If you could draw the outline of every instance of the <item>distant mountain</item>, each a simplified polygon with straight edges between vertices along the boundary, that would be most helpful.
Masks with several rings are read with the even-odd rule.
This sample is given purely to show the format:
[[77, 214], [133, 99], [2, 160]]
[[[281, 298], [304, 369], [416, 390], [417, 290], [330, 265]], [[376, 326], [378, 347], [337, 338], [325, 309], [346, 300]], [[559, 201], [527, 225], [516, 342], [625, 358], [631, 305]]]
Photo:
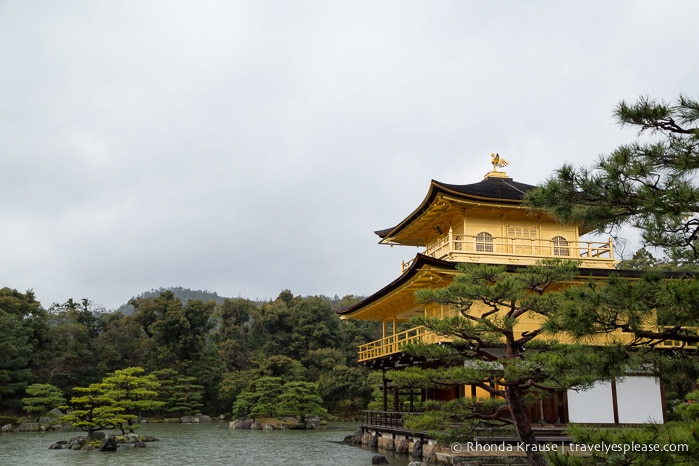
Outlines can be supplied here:
[[[134, 298], [141, 298], [156, 297], [165, 291], [172, 291], [176, 297], [180, 299], [184, 304], [189, 299], [193, 300], [212, 301], [220, 303], [229, 298], [220, 296], [215, 292], [204, 290], [193, 290], [188, 288], [178, 287], [159, 288], [144, 292]], [[328, 301], [333, 309], [338, 309], [354, 302], [360, 301], [364, 297], [351, 295], [340, 298], [337, 294], [332, 297], [323, 295], [319, 295], [321, 299]], [[120, 306], [116, 311], [126, 315], [131, 315], [134, 311], [134, 307], [127, 303]], [[256, 300], [257, 304], [259, 305], [264, 301]]]
[[[205, 290], [193, 290], [188, 288], [178, 287], [170, 287], [168, 288], [163, 287], [144, 292], [134, 298], [143, 298], [156, 297], [165, 291], [172, 291], [177, 298], [184, 302], [188, 300], [216, 301], [218, 303], [222, 302], [227, 298], [219, 296], [216, 292]], [[127, 303], [120, 306], [117, 311], [125, 315], [131, 315], [134, 311], [134, 307]]]

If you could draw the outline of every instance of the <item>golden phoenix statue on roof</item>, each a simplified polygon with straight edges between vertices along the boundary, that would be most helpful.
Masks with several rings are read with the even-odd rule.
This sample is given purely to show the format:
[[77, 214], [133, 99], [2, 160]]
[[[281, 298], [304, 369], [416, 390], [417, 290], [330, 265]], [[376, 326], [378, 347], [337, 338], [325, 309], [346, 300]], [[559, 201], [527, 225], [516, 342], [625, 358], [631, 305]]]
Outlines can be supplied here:
[[503, 168], [503, 167], [507, 166], [510, 162], [507, 160], [499, 156], [499, 153], [492, 153], [491, 156], [491, 162], [493, 165], [493, 170], [497, 172], [497, 167]]

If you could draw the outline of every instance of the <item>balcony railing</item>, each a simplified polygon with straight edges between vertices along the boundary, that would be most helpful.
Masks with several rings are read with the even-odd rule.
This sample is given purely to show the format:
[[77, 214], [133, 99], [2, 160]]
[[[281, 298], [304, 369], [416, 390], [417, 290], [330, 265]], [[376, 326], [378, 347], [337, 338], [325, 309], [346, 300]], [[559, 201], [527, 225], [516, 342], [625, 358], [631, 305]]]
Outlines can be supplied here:
[[428, 330], [423, 326], [418, 326], [405, 331], [376, 340], [359, 346], [358, 350], [358, 361], [361, 362], [399, 353], [409, 344], [414, 343], [435, 343], [442, 341], [437, 334]]
[[[697, 343], [679, 341], [675, 340], [665, 340], [660, 343], [659, 346], [664, 347], [668, 347], [688, 349], [699, 349], [699, 344]], [[684, 331], [683, 333], [689, 336], [699, 336], [699, 327], [683, 327]], [[658, 332], [661, 333], [665, 331], [674, 329], [674, 327], [666, 326], [662, 326], [658, 328]]]
[[[453, 338], [435, 333], [422, 326], [418, 326], [405, 331], [358, 346], [358, 361], [363, 362], [402, 352], [406, 346], [412, 343], [421, 343], [430, 344], [444, 342], [454, 342]], [[628, 344], [633, 338], [633, 334], [619, 331], [598, 335], [590, 341], [590, 344], [603, 345], [610, 345], [620, 343]], [[699, 350], [699, 343], [689, 343], [673, 340], [666, 340], [659, 343], [659, 348], [678, 348]], [[573, 339], [565, 334], [557, 334], [557, 339], [563, 343], [572, 343]], [[694, 334], [699, 335], [699, 327], [688, 327], [687, 331]], [[658, 327], [658, 333], [671, 327]], [[522, 327], [519, 331], [524, 331], [527, 327]]]
[[[606, 242], [580, 241], [565, 241], [561, 239], [538, 239], [503, 237], [488, 237], [486, 241], [480, 237], [464, 235], [457, 235], [450, 232], [431, 244], [425, 249], [424, 254], [438, 259], [462, 262], [474, 260], [485, 256], [494, 263], [511, 263], [515, 262], [530, 263], [546, 258], [565, 258], [581, 260], [581, 267], [608, 267], [613, 268], [615, 263], [612, 239]], [[403, 262], [403, 270], [407, 269], [412, 262]]]

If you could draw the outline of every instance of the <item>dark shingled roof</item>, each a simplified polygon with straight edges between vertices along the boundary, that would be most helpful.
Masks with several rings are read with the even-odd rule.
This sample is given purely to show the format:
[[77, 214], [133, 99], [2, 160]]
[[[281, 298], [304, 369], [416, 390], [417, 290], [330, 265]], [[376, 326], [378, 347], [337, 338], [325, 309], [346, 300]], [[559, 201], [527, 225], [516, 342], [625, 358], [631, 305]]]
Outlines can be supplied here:
[[[526, 192], [533, 190], [536, 186], [514, 181], [512, 178], [492, 176], [486, 176], [483, 180], [477, 183], [459, 185], [447, 184], [432, 180], [429, 193], [422, 205], [423, 207], [429, 205], [434, 199], [439, 192], [447, 192], [452, 194], [461, 195], [465, 198], [517, 203], [521, 202]], [[398, 226], [375, 231], [375, 234], [382, 238], [384, 238]], [[419, 209], [408, 218], [416, 216], [421, 209]]]
[[[406, 283], [425, 266], [431, 266], [446, 271], [453, 271], [457, 269], [458, 263], [434, 258], [418, 253], [409, 268], [399, 277], [375, 293], [359, 302], [344, 308], [334, 311], [340, 315], [349, 315], [366, 306], [378, 300], [389, 293], [398, 289]], [[606, 278], [611, 276], [640, 279], [648, 273], [640, 270], [614, 269], [595, 269], [579, 268], [577, 274], [577, 279], [584, 280], [590, 277]], [[528, 268], [528, 265], [508, 264], [509, 265], [492, 264], [504, 267], [507, 272], [514, 273], [518, 270]], [[667, 278], [683, 278], [693, 275], [686, 272], [665, 272], [663, 276]]]
[[434, 181], [435, 185], [442, 187], [448, 190], [464, 194], [468, 196], [474, 196], [482, 198], [504, 200], [502, 199], [521, 201], [527, 191], [533, 190], [535, 186], [514, 181], [512, 178], [488, 177], [480, 182], [466, 185], [455, 185], [442, 183]]
[[338, 315], [344, 315], [349, 314], [377, 300], [392, 291], [398, 289], [402, 286], [418, 273], [421, 268], [428, 265], [446, 270], [455, 270], [457, 263], [446, 261], [421, 254], [418, 253], [408, 269], [396, 279], [377, 292], [370, 296], [365, 298], [360, 302], [335, 311]]

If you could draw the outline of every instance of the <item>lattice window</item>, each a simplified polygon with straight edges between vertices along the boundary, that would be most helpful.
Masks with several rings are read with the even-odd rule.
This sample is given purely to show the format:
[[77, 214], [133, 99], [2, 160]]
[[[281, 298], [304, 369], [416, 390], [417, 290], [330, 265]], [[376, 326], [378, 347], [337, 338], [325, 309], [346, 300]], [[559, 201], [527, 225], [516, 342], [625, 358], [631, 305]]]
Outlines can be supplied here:
[[486, 232], [481, 232], [476, 235], [476, 252], [493, 252], [493, 238], [491, 234]]
[[570, 256], [570, 251], [568, 241], [564, 238], [560, 236], [557, 236], [552, 239], [553, 249], [553, 254], [556, 256]]
[[516, 238], [535, 239], [537, 238], [537, 229], [533, 227], [516, 227], [508, 226], [507, 233], [508, 237]]

